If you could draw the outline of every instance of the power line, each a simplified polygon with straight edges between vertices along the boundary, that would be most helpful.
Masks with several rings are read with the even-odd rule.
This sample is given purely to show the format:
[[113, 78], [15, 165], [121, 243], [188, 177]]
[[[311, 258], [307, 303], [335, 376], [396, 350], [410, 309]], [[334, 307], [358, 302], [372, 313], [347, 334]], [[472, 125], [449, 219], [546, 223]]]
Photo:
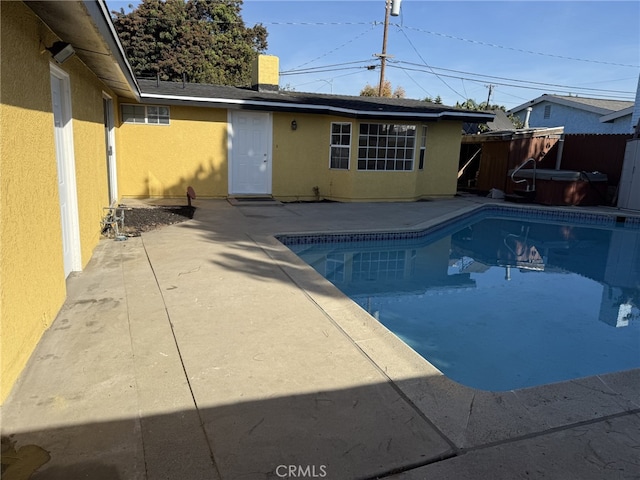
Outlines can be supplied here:
[[[628, 64], [566, 56], [501, 45], [457, 36], [394, 23], [388, 25], [397, 27], [401, 30], [404, 28], [418, 32], [441, 37], [489, 47], [536, 55], [575, 61], [615, 66], [634, 68], [640, 68], [640, 65]], [[257, 24], [265, 25], [284, 26], [344, 26], [371, 25], [375, 27], [382, 24], [382, 22], [376, 21], [362, 21], [360, 22], [258, 22]], [[147, 15], [143, 16], [138, 14], [140, 18], [151, 20], [160, 20], [175, 23], [180, 20], [171, 20], [165, 17]], [[209, 23], [222, 24], [241, 24], [246, 25], [244, 20], [233, 22], [218, 20], [210, 20]], [[125, 12], [125, 17], [133, 12]], [[120, 12], [113, 10], [109, 10], [117, 12], [119, 15]]]
[[[330, 68], [363, 63], [371, 63], [371, 60], [359, 60], [361, 61], [356, 61], [340, 63], [336, 64], [325, 65], [316, 67], [311, 67], [303, 69], [293, 69], [280, 72], [280, 75], [290, 75], [310, 73], [316, 73], [319, 71], [325, 71], [325, 69]], [[353, 68], [352, 66], [347, 68]]]
[[[466, 98], [446, 83], [442, 78], [451, 78], [479, 83], [489, 82], [498, 85], [541, 90], [548, 88], [561, 89], [567, 93], [574, 93], [579, 92], [591, 94], [604, 94], [626, 99], [634, 96], [636, 92], [610, 89], [603, 89], [533, 81], [464, 71], [428, 65], [425, 61], [423, 64], [398, 60], [390, 61], [390, 66], [404, 71], [415, 71], [434, 75], [458, 95], [462, 98]], [[350, 70], [363, 68], [375, 69], [370, 60], [361, 60], [299, 69], [294, 69], [280, 72], [281, 75], [299, 75], [319, 73], [330, 71]], [[359, 64], [369, 64], [365, 66], [353, 66]], [[402, 67], [406, 65], [419, 68]], [[424, 61], [423, 57], [416, 51], [418, 55]]]
[[[597, 92], [604, 92], [628, 95], [635, 95], [635, 92], [617, 90], [592, 88], [549, 83], [503, 77], [456, 70], [442, 67], [436, 67], [427, 65], [423, 65], [416, 63], [400, 61], [393, 62], [395, 63], [400, 63], [420, 67], [425, 66], [432, 70], [437, 70], [484, 78], [485, 79], [490, 79], [503, 80], [513, 82], [517, 82], [526, 84], [537, 85], [545, 87], [554, 87]], [[464, 78], [468, 80], [474, 80], [472, 79]], [[476, 80], [481, 82], [481, 79]]]
[[[401, 67], [393, 64], [388, 67], [404, 70], [416, 71], [424, 73], [436, 75], [438, 78], [442, 77], [459, 79], [479, 83], [484, 83], [484, 81], [477, 79], [467, 78], [460, 76], [445, 74], [436, 74], [429, 70], [413, 68]], [[539, 86], [520, 85], [511, 83], [493, 81], [494, 85], [499, 85], [532, 90], [544, 90]], [[561, 93], [572, 94], [580, 93], [582, 89], [574, 87], [567, 87], [563, 88], [557, 88], [554, 90]], [[613, 99], [628, 100], [632, 100], [632, 96], [627, 95], [611, 94], [607, 90], [603, 90], [600, 92], [608, 92], [606, 96]]]
[[[329, 80], [323, 79], [316, 79], [316, 80], [294, 85], [292, 86], [295, 88], [316, 83], [323, 81], [327, 82]], [[359, 73], [357, 70], [356, 72], [352, 72], [341, 75], [338, 75], [331, 78], [331, 82], [337, 78], [340, 78], [352, 75]]]
[[343, 26], [366, 25], [374, 25], [381, 24], [381, 22], [373, 21], [367, 22], [259, 22], [265, 25], [292, 26]]
[[410, 75], [409, 74], [406, 70], [403, 70], [403, 71], [407, 76], [416, 86], [422, 90], [430, 97], [432, 97], [432, 94], [427, 90]]
[[[467, 99], [449, 85], [443, 78], [451, 78], [483, 84], [488, 81], [495, 85], [507, 86], [535, 90], [543, 90], [552, 88], [559, 92], [570, 93], [599, 94], [626, 100], [634, 96], [636, 92], [607, 89], [601, 89], [526, 80], [463, 71], [405, 61], [395, 60], [389, 63], [389, 67], [402, 70], [406, 75], [408, 71], [413, 71], [430, 74], [435, 76], [463, 99]], [[285, 71], [280, 72], [281, 76], [292, 75], [302, 75], [338, 71], [342, 71], [366, 68], [371, 70], [377, 68], [368, 60], [361, 60]], [[358, 64], [369, 64], [363, 66]], [[408, 65], [412, 67], [403, 66]]]
[[341, 71], [358, 69], [364, 69], [371, 70], [375, 69], [375, 65], [373, 68], [369, 68], [366, 66], [355, 66], [353, 67], [340, 67], [336, 68], [318, 69], [312, 71], [294, 72], [284, 73], [280, 73], [280, 76], [295, 75], [304, 75], [316, 73], [320, 73], [337, 71]]
[[339, 46], [331, 50], [324, 54], [319, 56], [296, 67], [293, 69], [299, 68], [314, 62], [331, 54], [345, 47], [349, 44], [352, 43], [361, 37], [373, 30], [377, 25], [373, 25], [370, 29], [362, 32], [350, 40]]
[[398, 28], [418, 56], [423, 62], [424, 66], [427, 66], [435, 76], [451, 90], [459, 96], [465, 100], [467, 99], [452, 87], [446, 82], [429, 66], [420, 53], [411, 41], [404, 31], [402, 27]]
[[636, 65], [610, 62], [604, 61], [565, 56], [555, 54], [540, 52], [495, 44], [481, 41], [468, 39], [452, 35], [435, 32], [414, 27], [404, 26], [396, 24], [396, 26], [413, 30], [419, 32], [437, 36], [444, 38], [452, 39], [469, 43], [519, 52], [568, 60], [616, 66], [635, 68], [640, 68], [640, 65]]

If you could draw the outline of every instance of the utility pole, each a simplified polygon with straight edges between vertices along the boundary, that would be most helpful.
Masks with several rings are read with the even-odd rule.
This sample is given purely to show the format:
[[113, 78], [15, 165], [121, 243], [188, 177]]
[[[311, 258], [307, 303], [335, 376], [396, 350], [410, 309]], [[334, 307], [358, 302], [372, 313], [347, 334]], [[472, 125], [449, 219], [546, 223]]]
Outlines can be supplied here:
[[493, 90], [493, 88], [496, 86], [492, 84], [488, 84], [490, 85], [484, 85], [487, 86], [489, 90], [488, 89], [487, 105], [487, 109], [489, 109], [490, 104], [490, 100]]
[[387, 40], [389, 19], [390, 15], [397, 16], [399, 13], [400, 4], [401, 0], [385, 0], [385, 13], [383, 37], [382, 52], [381, 54], [376, 54], [381, 60], [380, 78], [379, 85], [378, 96], [382, 96], [385, 74], [385, 70], [387, 55]]

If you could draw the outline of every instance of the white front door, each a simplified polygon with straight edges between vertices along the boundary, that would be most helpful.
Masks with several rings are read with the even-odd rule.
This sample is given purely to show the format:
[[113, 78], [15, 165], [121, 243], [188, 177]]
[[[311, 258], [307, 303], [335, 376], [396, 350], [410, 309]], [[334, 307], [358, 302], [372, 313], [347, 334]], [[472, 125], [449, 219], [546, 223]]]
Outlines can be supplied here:
[[269, 113], [242, 111], [232, 111], [230, 115], [229, 148], [230, 167], [229, 172], [229, 194], [262, 195], [271, 193], [272, 134], [271, 117]]
[[65, 72], [52, 65], [50, 78], [51, 82], [52, 103], [54, 126], [54, 135], [56, 154], [59, 200], [61, 220], [64, 273], [66, 279], [71, 271], [81, 269], [79, 232], [78, 223], [77, 197], [75, 175], [75, 163], [73, 151], [73, 141], [71, 119], [71, 110], [69, 78]]

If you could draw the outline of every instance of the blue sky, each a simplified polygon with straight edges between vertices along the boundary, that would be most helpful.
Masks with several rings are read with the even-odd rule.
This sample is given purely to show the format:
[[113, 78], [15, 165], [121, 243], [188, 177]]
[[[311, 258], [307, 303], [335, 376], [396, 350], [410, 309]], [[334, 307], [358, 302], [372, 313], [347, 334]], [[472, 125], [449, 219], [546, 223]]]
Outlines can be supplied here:
[[[452, 105], [467, 98], [486, 102], [490, 84], [494, 85], [491, 102], [511, 108], [546, 93], [575, 94], [584, 97], [634, 99], [640, 71], [640, 1], [589, 1], [454, 1], [402, 0], [400, 16], [390, 18], [386, 54], [394, 56], [387, 63], [385, 76], [394, 87], [403, 86], [408, 98], [442, 97], [445, 104]], [[268, 29], [268, 53], [280, 57], [280, 84], [298, 91], [355, 95], [367, 84], [376, 85], [380, 77], [379, 60], [373, 55], [382, 51], [383, 25], [385, 9], [385, 0], [292, 1], [244, 0], [242, 15], [246, 25], [261, 23]], [[106, 0], [109, 7], [115, 9], [140, 2]], [[292, 74], [306, 68], [308, 73]], [[376, 66], [375, 70], [368, 70], [366, 66]]]

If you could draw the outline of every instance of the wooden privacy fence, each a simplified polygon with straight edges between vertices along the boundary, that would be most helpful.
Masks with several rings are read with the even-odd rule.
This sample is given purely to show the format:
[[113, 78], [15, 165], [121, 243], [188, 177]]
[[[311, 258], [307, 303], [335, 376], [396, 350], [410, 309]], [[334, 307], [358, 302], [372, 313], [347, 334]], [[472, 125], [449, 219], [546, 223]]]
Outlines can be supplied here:
[[[565, 134], [560, 169], [591, 172], [596, 171], [607, 174], [609, 186], [618, 186], [620, 179], [627, 141], [632, 138], [632, 134]], [[541, 168], [556, 168], [557, 144], [538, 165]]]
[[[480, 134], [463, 140], [468, 151], [481, 147], [482, 151], [477, 169], [475, 189], [480, 192], [487, 192], [493, 188], [509, 192], [512, 187], [506, 173], [531, 157], [538, 159], [538, 168], [554, 169], [558, 160], [559, 139], [555, 136], [501, 139], [497, 138], [483, 138]], [[560, 169], [590, 172], [596, 171], [607, 174], [609, 187], [615, 187], [619, 184], [627, 141], [632, 138], [632, 134], [565, 134], [560, 162]], [[472, 175], [473, 171], [466, 174]]]
[[481, 143], [482, 149], [476, 188], [480, 191], [488, 191], [495, 188], [506, 191], [508, 186], [507, 181], [507, 172], [516, 167], [528, 158], [544, 159], [558, 140], [547, 136], [504, 139], [493, 139]]

